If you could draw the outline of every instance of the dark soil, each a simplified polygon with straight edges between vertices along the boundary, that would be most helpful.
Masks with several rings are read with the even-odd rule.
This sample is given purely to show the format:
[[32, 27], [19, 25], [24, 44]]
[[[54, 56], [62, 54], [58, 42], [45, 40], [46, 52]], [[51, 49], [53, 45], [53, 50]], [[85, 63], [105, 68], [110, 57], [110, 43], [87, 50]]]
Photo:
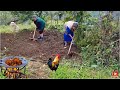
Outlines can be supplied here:
[[[72, 56], [73, 55], [73, 57], [80, 57], [77, 54], [70, 54], [70, 56], [67, 56], [67, 54], [69, 46], [65, 49], [64, 50], [63, 41], [63, 34], [59, 32], [54, 30], [50, 31], [45, 31], [44, 34], [44, 40], [42, 41], [33, 41], [29, 39], [33, 35], [33, 31], [25, 30], [22, 31], [18, 33], [17, 34], [15, 38], [13, 34], [6, 33], [2, 33], [1, 36], [1, 40], [0, 44], [1, 46], [1, 50], [2, 54], [5, 54], [7, 56], [20, 56], [28, 58], [28, 60], [31, 60], [30, 63], [35, 62], [37, 62], [38, 65], [38, 62], [42, 64], [42, 66], [46, 64], [46, 63], [50, 57], [53, 57], [52, 54], [59, 54], [57, 53], [61, 54], [61, 57], [71, 58]], [[74, 53], [72, 52], [78, 53], [78, 51], [77, 47], [73, 45], [71, 49], [72, 53]], [[41, 73], [38, 73], [43, 76], [42, 73], [43, 75], [42, 71], [44, 70], [41, 70]], [[40, 68], [39, 70], [36, 72], [40, 72]], [[35, 67], [37, 66], [34, 63]], [[38, 36], [38, 32], [37, 35], [35, 36]], [[27, 66], [31, 67], [30, 65]], [[33, 65], [32, 63], [31, 65]], [[34, 69], [33, 71], [35, 71]], [[38, 74], [37, 76], [39, 76]], [[34, 76], [33, 78], [35, 78]]]

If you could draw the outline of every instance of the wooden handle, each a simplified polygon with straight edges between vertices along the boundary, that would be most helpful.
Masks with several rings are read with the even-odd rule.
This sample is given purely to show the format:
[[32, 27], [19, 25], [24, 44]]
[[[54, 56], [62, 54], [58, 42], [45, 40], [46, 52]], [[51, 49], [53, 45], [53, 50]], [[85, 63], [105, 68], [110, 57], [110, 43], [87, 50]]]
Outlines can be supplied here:
[[72, 39], [68, 52], [67, 56], [70, 52], [71, 48], [73, 40], [74, 39]]
[[35, 31], [34, 29], [33, 39], [35, 36]]

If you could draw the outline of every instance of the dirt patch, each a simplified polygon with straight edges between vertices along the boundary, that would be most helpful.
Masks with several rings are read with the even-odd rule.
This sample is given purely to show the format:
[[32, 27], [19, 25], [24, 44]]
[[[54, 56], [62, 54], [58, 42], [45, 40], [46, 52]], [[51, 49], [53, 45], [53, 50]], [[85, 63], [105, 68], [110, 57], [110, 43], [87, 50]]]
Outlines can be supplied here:
[[48, 75], [49, 77], [49, 73], [48, 66], [40, 62], [38, 62], [30, 61], [27, 67], [28, 67], [28, 69], [31, 74], [28, 75], [28, 78], [37, 79], [49, 79]]
[[[42, 41], [32, 41], [28, 38], [32, 37], [33, 33], [33, 31], [25, 30], [22, 31], [18, 33], [17, 34], [15, 38], [13, 34], [3, 33], [1, 35], [1, 43], [0, 41], [1, 48], [1, 52], [8, 56], [22, 56], [28, 58], [32, 59], [31, 60], [30, 64], [29, 65], [34, 65], [34, 68], [32, 68], [34, 72], [42, 72], [37, 75], [41, 76], [45, 76], [44, 75], [43, 69], [37, 69], [37, 71], [35, 71], [35, 68], [39, 68], [45, 64], [46, 65], [47, 60], [48, 62], [48, 58], [52, 57], [52, 54], [57, 54], [57, 53], [61, 54], [61, 56], [62, 58], [66, 56], [68, 51], [69, 45], [68, 48], [64, 49], [63, 44], [63, 34], [57, 31], [45, 31], [44, 34], [44, 40]], [[72, 46], [71, 51], [78, 52], [78, 49], [74, 46]], [[30, 69], [31, 66], [29, 66]], [[38, 37], [38, 32], [37, 35]], [[37, 63], [34, 62], [36, 61]], [[41, 64], [39, 65], [36, 64]], [[31, 68], [30, 70], [32, 71]], [[37, 66], [39, 67], [36, 67]]]

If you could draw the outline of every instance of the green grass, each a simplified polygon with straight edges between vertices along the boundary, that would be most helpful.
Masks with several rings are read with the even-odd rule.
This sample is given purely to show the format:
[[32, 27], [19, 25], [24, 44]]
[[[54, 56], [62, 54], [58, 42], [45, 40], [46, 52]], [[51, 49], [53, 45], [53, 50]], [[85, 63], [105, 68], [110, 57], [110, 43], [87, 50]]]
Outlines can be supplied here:
[[[25, 29], [30, 30], [34, 30], [35, 28], [35, 26], [32, 22], [30, 25], [26, 24], [18, 24], [18, 25], [20, 29], [20, 31], [24, 30]], [[6, 25], [1, 25], [0, 28], [0, 33], [13, 33], [10, 26], [8, 25], [4, 26]]]
[[54, 71], [50, 73], [49, 77], [53, 79], [112, 79], [111, 72], [112, 74], [113, 69], [111, 68], [101, 68], [103, 67], [92, 68], [82, 64], [82, 65], [77, 64], [80, 65], [75, 67], [74, 67], [77, 62], [73, 64], [72, 62], [67, 62], [65, 61], [61, 63], [58, 68], [56, 72], [54, 72]]
[[10, 26], [6, 26], [2, 25], [0, 27], [0, 33], [12, 33]]
[[28, 29], [33, 30], [36, 28], [34, 24], [34, 23], [29, 24], [31, 25], [23, 24], [18, 24], [20, 28], [20, 30]]
[[5, 79], [6, 78], [0, 71], [0, 79]]

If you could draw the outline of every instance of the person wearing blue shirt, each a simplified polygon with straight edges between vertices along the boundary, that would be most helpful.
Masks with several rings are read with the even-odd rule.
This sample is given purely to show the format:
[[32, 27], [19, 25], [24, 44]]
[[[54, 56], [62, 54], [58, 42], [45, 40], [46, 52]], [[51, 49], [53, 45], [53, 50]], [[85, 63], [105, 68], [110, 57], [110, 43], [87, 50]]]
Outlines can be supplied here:
[[38, 31], [40, 35], [38, 38], [39, 39], [43, 39], [43, 33], [45, 26], [45, 21], [41, 18], [35, 15], [34, 14], [32, 18], [34, 22], [34, 23], [36, 26], [36, 31]]
[[74, 36], [74, 32], [77, 28], [78, 26], [78, 22], [71, 21], [67, 21], [69, 22], [66, 22], [64, 26], [65, 26], [64, 40], [64, 47], [65, 49], [67, 45], [69, 42], [70, 44]]

